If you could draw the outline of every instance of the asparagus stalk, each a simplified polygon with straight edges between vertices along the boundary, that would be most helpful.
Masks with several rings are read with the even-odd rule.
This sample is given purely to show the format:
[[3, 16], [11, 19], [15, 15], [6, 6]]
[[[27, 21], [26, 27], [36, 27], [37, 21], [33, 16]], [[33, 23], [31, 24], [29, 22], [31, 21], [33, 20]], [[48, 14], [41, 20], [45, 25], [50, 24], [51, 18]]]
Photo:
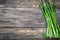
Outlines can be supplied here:
[[53, 38], [51, 37], [55, 38], [59, 38], [60, 36], [60, 29], [56, 15], [56, 11], [54, 7], [54, 0], [50, 0], [52, 1], [50, 3], [46, 1], [44, 4], [42, 1], [40, 2], [39, 6], [41, 9], [44, 16], [46, 20], [47, 26], [47, 37]]

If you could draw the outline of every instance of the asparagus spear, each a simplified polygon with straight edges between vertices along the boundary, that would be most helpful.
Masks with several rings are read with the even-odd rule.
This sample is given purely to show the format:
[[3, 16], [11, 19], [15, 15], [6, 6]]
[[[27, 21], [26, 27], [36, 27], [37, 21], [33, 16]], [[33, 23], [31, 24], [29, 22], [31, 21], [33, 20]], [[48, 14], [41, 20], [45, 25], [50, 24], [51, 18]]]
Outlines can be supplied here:
[[44, 16], [46, 20], [47, 26], [47, 37], [53, 38], [51, 37], [56, 38], [60, 37], [60, 29], [56, 15], [56, 11], [54, 7], [54, 0], [51, 0], [50, 4], [48, 1], [45, 1], [43, 4], [42, 0], [41, 1], [39, 5], [39, 6], [41, 9]]

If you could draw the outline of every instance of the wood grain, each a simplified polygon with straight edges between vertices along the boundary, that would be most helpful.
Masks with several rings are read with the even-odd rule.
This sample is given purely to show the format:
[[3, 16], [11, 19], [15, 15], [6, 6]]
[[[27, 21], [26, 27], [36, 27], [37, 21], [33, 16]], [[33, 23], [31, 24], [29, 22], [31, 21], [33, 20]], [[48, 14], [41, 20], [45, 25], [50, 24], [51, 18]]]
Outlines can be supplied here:
[[[48, 40], [50, 39], [43, 39], [42, 34], [44, 32], [46, 32], [46, 22], [42, 13], [38, 6], [38, 5], [40, 1], [41, 0], [1, 0], [0, 2], [2, 2], [2, 4], [0, 4], [0, 40]], [[59, 23], [60, 26], [60, 0], [55, 0], [55, 5], [57, 12], [57, 16]], [[3, 3], [4, 3], [4, 4], [3, 5]], [[24, 38], [25, 38], [26, 39], [24, 39]], [[58, 38], [58, 40], [59, 40], [59, 39]]]

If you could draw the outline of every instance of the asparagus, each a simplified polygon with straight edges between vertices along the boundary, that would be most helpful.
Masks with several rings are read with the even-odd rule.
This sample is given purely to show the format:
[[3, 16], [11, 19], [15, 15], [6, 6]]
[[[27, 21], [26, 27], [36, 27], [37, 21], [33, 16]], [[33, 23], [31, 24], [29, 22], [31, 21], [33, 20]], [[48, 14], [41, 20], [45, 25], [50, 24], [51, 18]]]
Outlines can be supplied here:
[[56, 38], [60, 38], [60, 29], [56, 15], [56, 11], [54, 7], [54, 0], [51, 0], [50, 4], [48, 1], [44, 2], [41, 0], [40, 4], [39, 5], [40, 9], [41, 9], [44, 16], [46, 20], [47, 26], [47, 37], [53, 38], [51, 37]]

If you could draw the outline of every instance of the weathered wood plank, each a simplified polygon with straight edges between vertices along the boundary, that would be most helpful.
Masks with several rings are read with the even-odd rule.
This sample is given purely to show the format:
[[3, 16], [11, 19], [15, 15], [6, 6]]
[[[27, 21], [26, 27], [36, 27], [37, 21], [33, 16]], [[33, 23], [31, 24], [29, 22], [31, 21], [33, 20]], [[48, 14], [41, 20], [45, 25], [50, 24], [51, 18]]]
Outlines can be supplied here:
[[5, 18], [7, 19], [0, 19], [0, 27], [45, 27], [45, 23], [41, 20], [37, 19], [15, 19], [17, 20], [13, 19], [9, 19]]
[[43, 16], [40, 10], [38, 9], [33, 8], [29, 8], [25, 9], [27, 8], [23, 8], [17, 9], [17, 8], [13, 10], [11, 9], [1, 9], [0, 12], [0, 27], [47, 27], [45, 25], [45, 21]]
[[10, 38], [14, 38], [12, 39], [16, 38], [18, 39], [21, 38], [40, 38], [41, 37], [42, 39], [42, 33], [45, 32], [46, 32], [46, 28], [0, 28], [0, 36], [1, 34], [0, 38], [3, 36], [8, 36]]
[[43, 17], [41, 12], [40, 9], [34, 8], [29, 8], [31, 9], [27, 8], [28, 9], [24, 8], [18, 8], [18, 11], [16, 7], [16, 9], [11, 9], [13, 8], [9, 9], [0, 9], [0, 18], [25, 18], [23, 19], [28, 18], [39, 18]]
[[37, 5], [38, 2], [34, 0], [6, 0], [5, 8], [6, 7], [15, 7], [13, 8], [18, 7], [34, 7], [32, 6]]
[[[19, 8], [38, 8], [38, 3], [39, 5], [40, 0], [4, 0], [0, 1], [5, 3], [2, 5], [0, 5], [0, 7], [7, 7], [10, 8], [8, 7]], [[55, 0], [55, 4], [56, 8], [60, 9], [59, 5], [60, 7], [60, 1], [58, 0], [57, 1]]]
[[[38, 7], [38, 4], [39, 4], [40, 0], [11, 0], [10, 1], [8, 0], [6, 1], [6, 7]], [[55, 5], [56, 7], [59, 8], [58, 6], [60, 5], [59, 3], [60, 3], [60, 1], [58, 0], [57, 1], [55, 0]], [[59, 5], [58, 4], [59, 4]], [[58, 5], [58, 6], [57, 5]]]
[[[12, 0], [12, 1], [11, 0], [7, 0], [7, 1], [4, 0], [5, 2], [3, 2], [3, 0], [2, 0], [2, 3], [6, 3], [3, 5], [3, 4], [0, 5], [0, 7], [4, 7], [4, 8], [0, 8], [0, 40], [10, 40], [11, 39], [12, 40], [13, 39], [14, 40], [15, 39], [15, 40], [40, 40], [40, 39], [28, 39], [28, 38], [42, 38], [42, 32], [46, 32], [46, 24], [44, 18], [41, 12], [40, 9], [37, 9], [38, 7], [39, 0], [19, 0], [19, 1], [18, 0]], [[57, 11], [57, 17], [60, 25], [60, 11]], [[57, 0], [55, 4], [56, 8], [60, 8], [59, 6], [60, 4], [59, 3], [60, 3], [60, 1], [59, 2]], [[27, 38], [27, 39], [21, 39], [21, 38]], [[13, 8], [9, 8], [9, 7], [13, 7]], [[19, 27], [21, 27], [20, 29]], [[43, 39], [41, 39], [41, 40], [43, 40]], [[1, 4], [1, 1], [0, 1]], [[39, 28], [39, 27], [41, 27]], [[57, 5], [57, 6], [56, 5]], [[34, 8], [33, 8], [34, 7]], [[4, 27], [4, 28], [3, 27]], [[15, 27], [15, 28], [14, 28]], [[26, 28], [25, 28], [26, 27]], [[45, 39], [44, 39], [45, 40]]]
[[[8, 8], [4, 9], [1, 9], [0, 12], [0, 27], [46, 27], [46, 25], [43, 15], [40, 10], [36, 8], [37, 9], [33, 8], [23, 8], [17, 9], [19, 8], [13, 9], [15, 8], [11, 9], [13, 8], [9, 9], [11, 8], [8, 9]], [[60, 16], [60, 11], [58, 9], [57, 13], [57, 17], [59, 22], [60, 24], [60, 22], [59, 19], [60, 21], [60, 17], [59, 14]]]

